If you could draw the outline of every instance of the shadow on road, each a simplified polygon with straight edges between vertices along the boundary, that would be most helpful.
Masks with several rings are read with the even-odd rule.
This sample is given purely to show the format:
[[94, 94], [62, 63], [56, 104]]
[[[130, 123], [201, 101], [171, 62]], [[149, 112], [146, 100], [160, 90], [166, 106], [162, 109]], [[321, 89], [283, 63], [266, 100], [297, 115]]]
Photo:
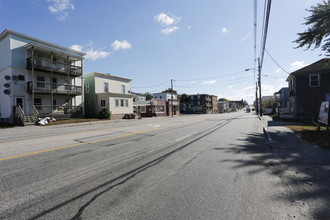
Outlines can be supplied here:
[[306, 214], [314, 219], [330, 219], [330, 151], [308, 144], [289, 131], [285, 131], [271, 133], [273, 140], [270, 144], [266, 139], [263, 134], [247, 134], [247, 138], [241, 141], [245, 144], [233, 146], [229, 148], [213, 148], [216, 150], [222, 150], [228, 152], [239, 154], [252, 154], [252, 160], [227, 160], [221, 162], [234, 162], [236, 165], [232, 168], [237, 169], [251, 167], [250, 175], [265, 171], [281, 178], [281, 187], [284, 187], [286, 194], [278, 194], [275, 199], [283, 200], [292, 204], [298, 205], [298, 211], [303, 216]]

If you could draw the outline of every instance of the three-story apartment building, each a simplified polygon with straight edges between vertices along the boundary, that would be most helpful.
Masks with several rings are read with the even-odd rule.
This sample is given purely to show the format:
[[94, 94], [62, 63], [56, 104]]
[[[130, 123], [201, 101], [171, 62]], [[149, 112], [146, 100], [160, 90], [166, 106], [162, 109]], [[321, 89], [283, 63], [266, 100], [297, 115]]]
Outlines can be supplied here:
[[31, 116], [38, 117], [51, 116], [60, 118], [64, 117], [83, 116], [83, 100], [82, 91], [83, 59], [84, 53], [38, 39], [16, 32], [9, 30], [5, 30], [0, 35], [0, 121], [8, 122], [12, 122], [16, 119], [24, 120], [23, 116]]
[[214, 114], [218, 113], [218, 107], [217, 96], [210, 95], [206, 94], [196, 94], [194, 95], [189, 95], [189, 100], [188, 104], [189, 108], [188, 107], [188, 112], [192, 113], [209, 114]]

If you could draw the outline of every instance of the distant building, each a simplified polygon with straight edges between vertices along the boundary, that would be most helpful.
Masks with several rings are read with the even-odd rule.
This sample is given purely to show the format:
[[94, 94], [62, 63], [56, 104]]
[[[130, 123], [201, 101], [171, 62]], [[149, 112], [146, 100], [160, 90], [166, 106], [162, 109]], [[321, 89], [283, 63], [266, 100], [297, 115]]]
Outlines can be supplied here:
[[212, 114], [218, 114], [219, 113], [218, 108], [218, 97], [213, 95], [212, 98]]
[[166, 101], [159, 99], [154, 98], [156, 99], [149, 100], [147, 101], [145, 96], [136, 95], [134, 99], [134, 112], [142, 116], [140, 117], [162, 117], [167, 116], [166, 111]]
[[189, 113], [206, 114], [213, 114], [218, 113], [218, 107], [217, 96], [210, 95], [206, 94], [196, 94], [194, 95], [189, 95], [188, 110]]
[[275, 105], [275, 109], [277, 116], [281, 117], [285, 117], [288, 118], [293, 117], [292, 111], [289, 107], [289, 88], [287, 87], [282, 87], [278, 92], [274, 93], [274, 95], [275, 101], [274, 99]]
[[87, 117], [97, 117], [102, 110], [105, 109], [112, 112], [112, 119], [122, 119], [127, 114], [133, 114], [133, 99], [134, 95], [130, 93], [131, 87], [131, 79], [121, 77], [102, 73], [95, 72], [84, 75], [85, 96], [85, 111]]
[[218, 101], [218, 109], [219, 113], [224, 113], [229, 111], [229, 102], [227, 101]]
[[167, 93], [154, 93], [153, 96], [154, 99], [158, 99], [166, 101], [166, 113], [169, 117], [170, 116], [180, 115], [180, 102], [178, 99], [177, 94]]
[[262, 96], [262, 100], [261, 98], [262, 104], [262, 110], [264, 114], [269, 114], [273, 113], [274, 106], [275, 102], [275, 97], [273, 96]]

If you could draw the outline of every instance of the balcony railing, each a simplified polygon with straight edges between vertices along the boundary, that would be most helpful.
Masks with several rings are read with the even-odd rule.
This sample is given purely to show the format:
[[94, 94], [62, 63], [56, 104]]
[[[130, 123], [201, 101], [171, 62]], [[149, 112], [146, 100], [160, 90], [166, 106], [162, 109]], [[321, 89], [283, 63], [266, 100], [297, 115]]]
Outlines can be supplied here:
[[73, 76], [81, 76], [82, 74], [82, 69], [81, 67], [67, 64], [53, 61], [47, 59], [35, 57], [31, 57], [27, 59], [27, 67], [28, 69], [32, 69], [32, 66], [37, 69], [47, 71], [51, 71], [64, 74], [69, 74]]
[[47, 94], [51, 93], [56, 94], [64, 94], [77, 95], [81, 95], [82, 93], [82, 86], [69, 85], [63, 84], [51, 83], [47, 83], [39, 81], [34, 81], [32, 82], [27, 82], [27, 92], [31, 94], [33, 90], [36, 93]]
[[34, 105], [37, 110], [38, 110], [39, 116], [40, 117], [53, 117], [56, 119], [76, 118], [80, 118], [83, 117], [83, 108], [80, 106], [75, 106], [61, 105], [63, 106], [55, 105], [54, 106], [48, 105]]

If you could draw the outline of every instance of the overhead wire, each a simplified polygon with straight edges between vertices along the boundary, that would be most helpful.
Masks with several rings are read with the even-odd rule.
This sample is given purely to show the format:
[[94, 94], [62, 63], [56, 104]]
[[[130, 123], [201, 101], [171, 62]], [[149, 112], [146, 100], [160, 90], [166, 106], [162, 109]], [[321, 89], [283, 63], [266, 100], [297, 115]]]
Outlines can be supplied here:
[[283, 68], [278, 64], [279, 63], [275, 61], [275, 60], [270, 54], [266, 48], [265, 47], [266, 52], [268, 55], [277, 66], [282, 70], [288, 74], [291, 74]]
[[139, 87], [135, 87], [135, 86], [131, 88], [139, 89], [144, 88], [152, 88], [160, 86], [166, 84], [170, 83], [169, 79], [168, 81], [155, 85], [151, 86]]
[[220, 75], [219, 75], [211, 77], [204, 78], [192, 79], [175, 79], [175, 81], [199, 81], [204, 80], [215, 79], [229, 76], [245, 72], [247, 71], [240, 71], [238, 72], [231, 73]]

